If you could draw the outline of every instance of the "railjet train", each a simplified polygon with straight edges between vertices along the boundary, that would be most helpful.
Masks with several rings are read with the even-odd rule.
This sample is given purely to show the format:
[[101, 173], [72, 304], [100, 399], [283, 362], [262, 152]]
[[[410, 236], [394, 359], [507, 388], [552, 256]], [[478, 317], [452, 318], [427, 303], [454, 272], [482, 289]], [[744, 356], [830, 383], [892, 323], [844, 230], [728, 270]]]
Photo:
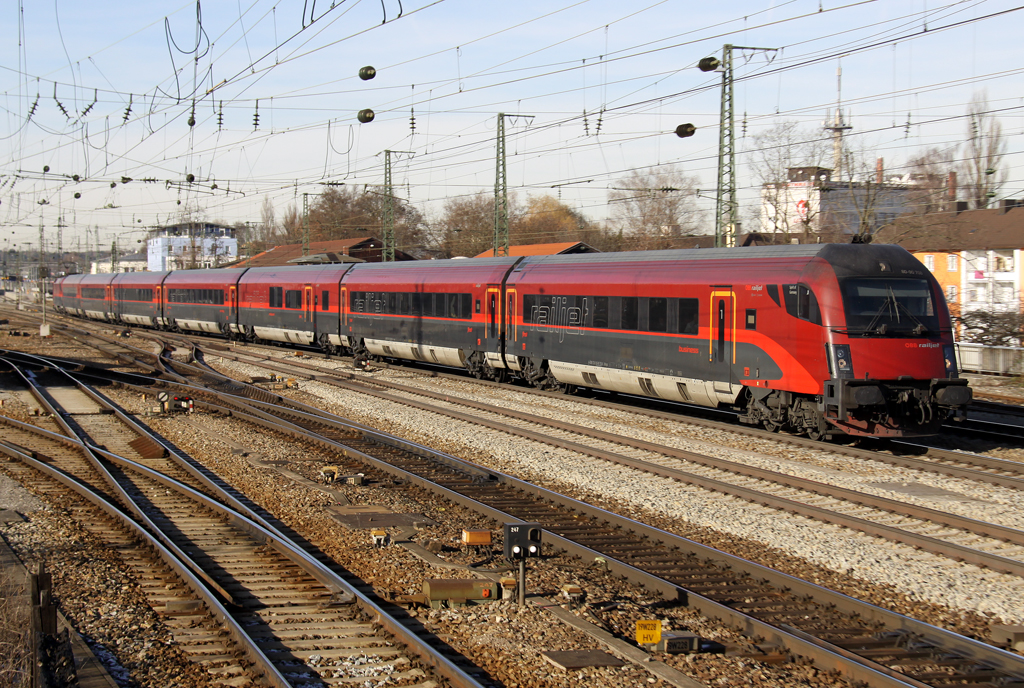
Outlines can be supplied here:
[[477, 377], [498, 380], [518, 378], [540, 388], [568, 391], [583, 387], [739, 410], [741, 422], [820, 437], [839, 435], [895, 437], [934, 434], [945, 419], [961, 416], [973, 393], [958, 375], [950, 318], [941, 288], [926, 268], [902, 248], [890, 245], [819, 244], [804, 245], [233, 269], [187, 270], [68, 276], [56, 281], [53, 300], [58, 311], [85, 318], [178, 331], [216, 333], [232, 339], [315, 345], [327, 352], [435, 363], [467, 370]]

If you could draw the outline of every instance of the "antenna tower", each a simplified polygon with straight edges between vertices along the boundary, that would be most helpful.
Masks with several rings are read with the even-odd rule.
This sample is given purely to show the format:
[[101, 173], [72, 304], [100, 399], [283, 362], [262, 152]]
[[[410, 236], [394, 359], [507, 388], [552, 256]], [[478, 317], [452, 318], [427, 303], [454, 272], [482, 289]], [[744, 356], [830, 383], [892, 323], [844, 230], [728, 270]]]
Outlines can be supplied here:
[[837, 69], [837, 104], [834, 117], [829, 112], [823, 124], [823, 129], [832, 131], [833, 141], [833, 178], [837, 181], [841, 179], [843, 166], [842, 162], [843, 156], [843, 133], [854, 128], [845, 122], [841, 106], [841, 64]]

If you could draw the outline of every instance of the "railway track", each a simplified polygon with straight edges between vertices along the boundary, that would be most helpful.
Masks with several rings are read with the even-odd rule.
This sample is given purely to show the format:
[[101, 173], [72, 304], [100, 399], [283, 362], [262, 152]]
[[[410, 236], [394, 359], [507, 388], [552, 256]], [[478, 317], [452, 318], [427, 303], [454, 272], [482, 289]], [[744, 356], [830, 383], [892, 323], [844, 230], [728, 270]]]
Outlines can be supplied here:
[[[251, 518], [221, 503], [237, 501], [232, 494], [218, 493], [219, 501], [153, 468], [154, 464], [173, 473], [188, 473], [161, 456], [167, 448], [155, 437], [139, 435], [140, 426], [102, 420], [116, 416], [117, 408], [86, 386], [70, 386], [55, 373], [26, 374], [25, 381], [65, 432], [65, 436], [7, 419], [1, 452], [20, 462], [5, 464], [20, 481], [38, 484], [47, 479], [32, 470], [49, 472], [50, 483], [57, 478], [100, 506], [110, 518], [97, 521], [93, 531], [123, 552], [153, 606], [174, 629], [175, 640], [208, 672], [227, 678], [248, 675], [277, 686], [349, 684], [355, 678], [411, 687], [484, 685], [456, 665], [321, 562], [307, 554], [260, 517]], [[148, 530], [151, 547], [163, 554], [163, 563], [131, 541]], [[216, 486], [202, 483], [199, 487], [217, 494]], [[41, 489], [61, 489], [49, 484]]]
[[296, 434], [329, 450], [335, 464], [339, 452], [357, 462], [350, 469], [370, 466], [437, 491], [455, 501], [472, 506], [497, 520], [524, 520], [541, 522], [560, 547], [587, 557], [604, 557], [614, 571], [627, 574], [674, 599], [683, 598], [710, 616], [726, 618], [798, 653], [813, 656], [816, 660], [874, 685], [932, 685], [940, 676], [977, 681], [1001, 672], [1006, 677], [1024, 679], [1022, 659], [986, 645], [965, 639], [726, 555], [518, 481], [448, 457], [433, 457], [433, 453], [347, 424], [311, 409], [292, 409], [221, 394], [208, 393], [211, 400], [198, 402], [201, 407], [255, 423], [269, 431]]
[[[619, 518], [603, 513], [592, 513], [583, 517], [574, 509], [566, 517], [553, 512], [551, 495], [542, 493], [548, 504], [510, 505], [515, 501], [505, 493], [488, 497], [487, 492], [494, 489], [496, 482], [535, 492], [535, 488], [517, 484], [515, 479], [461, 466], [453, 477], [438, 478], [436, 482], [459, 487], [460, 498], [483, 504], [492, 499], [489, 514], [501, 506], [510, 507], [492, 517], [502, 519], [511, 514], [526, 520], [540, 520], [550, 531], [565, 538], [563, 546], [592, 557], [597, 553], [607, 557], [614, 569], [639, 576], [647, 584], [675, 596], [683, 594], [711, 615], [728, 617], [731, 612], [764, 610], [769, 622], [760, 621], [754, 612], [744, 620], [732, 618], [733, 622], [763, 630], [770, 639], [792, 628], [797, 639], [810, 644], [801, 648], [812, 655], [811, 646], [826, 645], [872, 647], [863, 654], [884, 656], [891, 669], [855, 662], [886, 675], [893, 667], [902, 668], [913, 665], [917, 668], [900, 674], [897, 685], [934, 685], [942, 673], [960, 680], [948, 662], [974, 672], [971, 680], [979, 681], [1007, 658], [996, 649], [967, 641], [966, 652], [961, 640], [936, 641], [932, 629], [920, 630], [904, 618], [884, 612], [880, 615], [860, 609], [849, 613], [859, 621], [872, 618], [873, 623], [856, 625], [834, 611], [847, 607], [848, 597], [839, 605], [825, 592], [818, 592], [818, 597], [827, 600], [810, 602], [815, 596], [784, 578], [776, 587], [763, 588], [762, 571], [755, 572], [756, 580], [726, 576], [719, 570], [708, 572], [699, 564], [704, 552], [689, 556], [693, 561], [679, 556], [678, 543], [671, 539], [667, 551], [651, 545], [665, 534], [653, 534], [636, 524], [623, 522], [622, 527], [644, 533], [639, 540], [621, 542], [621, 529], [609, 533], [595, 523], [610, 523]], [[235, 399], [225, 399], [222, 394], [220, 400], [206, 407], [281, 431], [280, 409]], [[324, 430], [321, 414], [313, 409], [286, 412], [292, 416], [284, 430], [295, 434], [303, 423], [313, 423], [308, 439], [359, 457], [360, 445], [346, 449], [337, 444], [336, 428]], [[420, 467], [418, 480], [426, 480], [426, 475], [437, 471], [437, 465], [429, 462], [428, 468]], [[380, 450], [382, 438], [373, 436], [362, 449]], [[800, 589], [792, 600], [780, 597], [778, 588]], [[999, 668], [1019, 680], [1014, 663], [1020, 658], [1009, 660], [1012, 665]], [[384, 441], [384, 453], [393, 453], [402, 449]], [[423, 448], [414, 448], [414, 463], [423, 461]], [[953, 652], [958, 658], [937, 659], [935, 653]], [[365, 443], [365, 430], [345, 426], [347, 432], [363, 435]], [[908, 639], [915, 649], [912, 654], [903, 651]], [[809, 632], [819, 634], [818, 642], [802, 635]], [[745, 570], [730, 561], [727, 565], [735, 572]], [[783, 645], [790, 648], [800, 643], [789, 638]], [[210, 372], [196, 370], [194, 375], [208, 377]], [[847, 675], [855, 675], [860, 670], [847, 667]], [[968, 669], [968, 665], [985, 667], [979, 671]], [[996, 652], [995, 659], [985, 656], [988, 651]], [[879, 677], [873, 674], [872, 685], [884, 685], [875, 681]], [[586, 505], [573, 504], [581, 509], [586, 514]], [[221, 382], [232, 388], [238, 383]], [[651, 570], [637, 574], [645, 566]], [[937, 669], [933, 676], [927, 668]], [[701, 592], [708, 593], [706, 597], [697, 596]], [[255, 395], [267, 394], [264, 389]], [[896, 628], [903, 629], [890, 636]]]
[[[802, 448], [820, 449], [853, 458], [983, 482], [1012, 489], [1024, 490], [1024, 464], [994, 457], [967, 452], [949, 450], [910, 441], [892, 441], [883, 443], [887, 449], [873, 450], [859, 446], [859, 442], [848, 444], [823, 442], [803, 437], [773, 432], [704, 417], [694, 417], [660, 409], [582, 397], [571, 397], [575, 403], [627, 412], [656, 419], [695, 425]], [[237, 347], [204, 340], [200, 342], [197, 351], [214, 356], [276, 370], [282, 375], [331, 383], [331, 378], [360, 379], [359, 375], [297, 360], [286, 360], [252, 351], [259, 348], [249, 345]], [[565, 395], [516, 386], [517, 391], [543, 398], [566, 399]], [[428, 371], [430, 377], [466, 381], [466, 376]], [[506, 390], [506, 385], [479, 380], [473, 383]], [[1024, 427], [1011, 426], [1010, 432], [1024, 434]], [[194, 342], [195, 338], [181, 336], [179, 340]], [[280, 350], [276, 347], [265, 347], [269, 351]], [[307, 355], [319, 357], [316, 353], [303, 352]], [[639, 400], [649, 405], [652, 400]]]
[[[464, 398], [450, 392], [439, 392], [376, 379], [338, 380], [318, 375], [318, 381], [384, 399], [454, 419], [486, 427], [580, 453], [763, 505], [854, 529], [895, 542], [901, 542], [925, 551], [1024, 577], [1024, 532], [1014, 529], [848, 489], [727, 460], [543, 417]], [[468, 414], [457, 407], [472, 410]], [[415, 401], [426, 397], [430, 402]]]

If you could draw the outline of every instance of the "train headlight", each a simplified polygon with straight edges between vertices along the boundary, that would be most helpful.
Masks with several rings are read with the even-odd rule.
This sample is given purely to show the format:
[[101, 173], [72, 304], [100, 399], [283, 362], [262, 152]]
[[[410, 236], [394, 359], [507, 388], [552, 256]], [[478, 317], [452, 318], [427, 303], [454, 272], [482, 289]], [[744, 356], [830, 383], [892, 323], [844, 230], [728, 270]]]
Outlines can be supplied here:
[[885, 400], [884, 395], [880, 387], [872, 385], [868, 386], [861, 386], [851, 387], [852, 399], [857, 406], [867, 406], [884, 404]]
[[958, 371], [954, 347], [951, 345], [945, 345], [943, 349], [946, 377], [951, 378], [958, 376]]
[[939, 389], [935, 394], [936, 401], [939, 405], [946, 406], [960, 406], [968, 404], [972, 398], [972, 392], [971, 388], [965, 385], [951, 385]]

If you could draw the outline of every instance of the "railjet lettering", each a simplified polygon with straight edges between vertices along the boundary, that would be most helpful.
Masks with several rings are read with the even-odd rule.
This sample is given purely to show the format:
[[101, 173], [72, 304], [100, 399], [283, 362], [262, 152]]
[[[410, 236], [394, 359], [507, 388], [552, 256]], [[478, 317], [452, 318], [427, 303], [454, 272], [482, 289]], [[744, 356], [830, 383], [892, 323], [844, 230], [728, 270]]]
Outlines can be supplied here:
[[559, 336], [559, 343], [563, 342], [565, 334], [574, 335], [584, 335], [583, 324], [589, 311], [588, 298], [582, 298], [582, 307], [568, 306], [568, 297], [556, 296], [551, 298], [551, 306], [532, 306], [532, 322], [536, 330], [543, 332], [557, 332]]

